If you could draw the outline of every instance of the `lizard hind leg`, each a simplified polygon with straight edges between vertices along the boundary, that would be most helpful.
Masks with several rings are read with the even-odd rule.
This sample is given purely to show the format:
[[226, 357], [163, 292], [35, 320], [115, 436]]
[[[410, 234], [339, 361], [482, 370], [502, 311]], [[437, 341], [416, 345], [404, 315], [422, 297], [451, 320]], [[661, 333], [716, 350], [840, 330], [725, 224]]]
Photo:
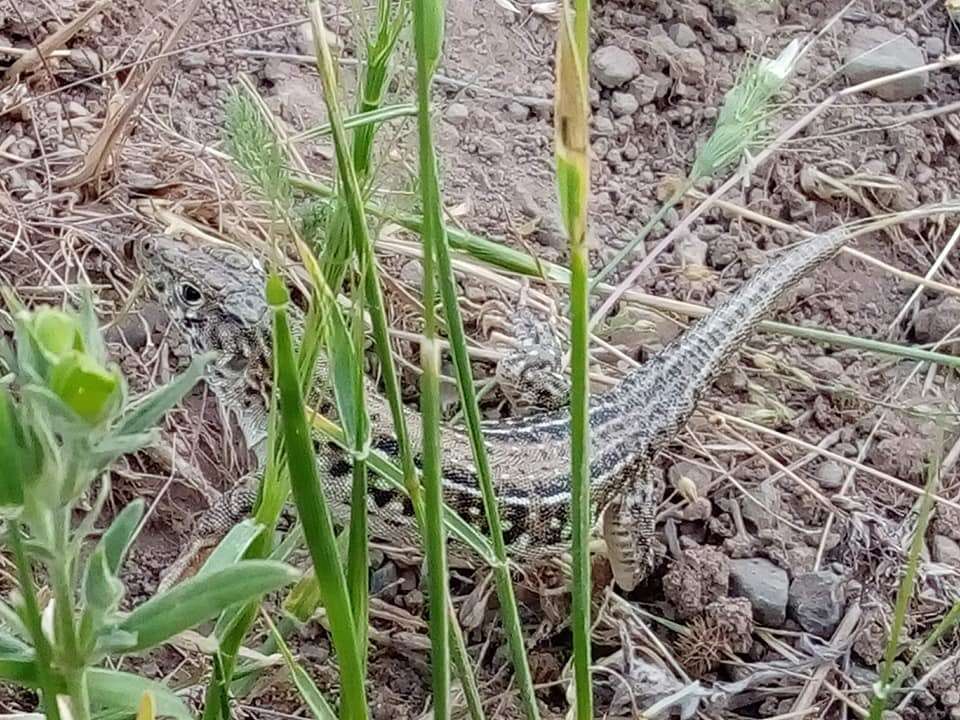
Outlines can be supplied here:
[[604, 510], [601, 518], [602, 534], [607, 546], [607, 553], [616, 583], [626, 591], [631, 591], [648, 577], [655, 566], [656, 556], [654, 545], [656, 510], [658, 503], [657, 490], [652, 471], [639, 472], [619, 499], [608, 504]]

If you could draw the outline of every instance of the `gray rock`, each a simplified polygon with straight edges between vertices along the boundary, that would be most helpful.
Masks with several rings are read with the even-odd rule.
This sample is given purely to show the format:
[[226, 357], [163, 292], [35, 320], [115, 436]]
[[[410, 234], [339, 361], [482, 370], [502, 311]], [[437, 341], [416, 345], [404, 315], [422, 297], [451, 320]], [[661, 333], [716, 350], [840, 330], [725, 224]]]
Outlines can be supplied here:
[[593, 120], [594, 130], [597, 135], [602, 136], [611, 136], [615, 134], [615, 128], [613, 122], [608, 118], [601, 116], [594, 116]]
[[675, 42], [678, 47], [683, 48], [687, 48], [693, 45], [697, 42], [697, 36], [693, 29], [688, 25], [684, 23], [676, 23], [670, 27], [668, 34], [671, 39]]
[[685, 461], [681, 461], [671, 466], [668, 471], [668, 479], [673, 487], [679, 487], [679, 483], [685, 478], [694, 484], [699, 495], [704, 498], [713, 479], [712, 473], [698, 465]]
[[730, 594], [735, 597], [745, 597], [750, 601], [756, 622], [773, 627], [781, 625], [785, 621], [789, 590], [789, 580], [786, 572], [764, 558], [751, 558], [730, 560]]
[[842, 466], [838, 462], [831, 460], [827, 460], [821, 464], [817, 471], [817, 481], [821, 488], [829, 491], [838, 490], [842, 485], [844, 480], [845, 472]]
[[402, 268], [400, 272], [400, 280], [417, 288], [421, 287], [424, 269], [420, 261], [415, 258], [406, 263]]
[[844, 368], [840, 361], [830, 356], [823, 355], [816, 358], [812, 361], [816, 374], [820, 377], [826, 380], [835, 380], [844, 374]]
[[444, 114], [445, 120], [455, 126], [461, 126], [466, 123], [470, 116], [470, 112], [468, 107], [461, 103], [451, 103], [447, 108]]
[[640, 105], [646, 105], [651, 103], [658, 98], [659, 83], [656, 78], [646, 75], [641, 75], [630, 86], [635, 89], [636, 94], [635, 97]]
[[379, 595], [387, 600], [392, 600], [397, 594], [399, 588], [397, 583], [398, 577], [397, 569], [394, 563], [390, 561], [378, 568], [372, 573], [370, 583], [370, 595]]
[[484, 137], [478, 144], [478, 153], [481, 157], [490, 158], [497, 158], [501, 157], [505, 154], [506, 150], [504, 143], [499, 139], [491, 137]]
[[950, 565], [960, 568], [960, 545], [950, 537], [943, 535], [933, 535], [930, 549], [933, 559], [937, 562]]
[[206, 66], [208, 62], [208, 56], [204, 53], [193, 51], [185, 51], [180, 57], [179, 63], [181, 67], [188, 70], [201, 68]]
[[692, 235], [688, 235], [680, 242], [678, 250], [680, 259], [684, 266], [705, 266], [708, 249], [707, 243]]
[[626, 116], [631, 115], [639, 109], [640, 104], [636, 97], [630, 93], [616, 91], [612, 93], [610, 107], [614, 115], [619, 116]]
[[944, 41], [941, 37], [931, 36], [924, 39], [924, 48], [930, 60], [935, 60], [943, 54], [945, 50], [945, 45]]
[[523, 104], [515, 101], [511, 101], [506, 108], [507, 117], [514, 122], [521, 122], [527, 120], [529, 116], [529, 108]]
[[599, 83], [603, 86], [609, 88], [617, 88], [632, 80], [640, 74], [640, 63], [631, 52], [615, 46], [604, 46], [595, 51], [592, 58], [595, 74]]
[[842, 578], [832, 572], [822, 570], [798, 575], [790, 585], [788, 606], [791, 615], [804, 630], [824, 638], [831, 637], [841, 618], [845, 602], [845, 591]]
[[960, 323], [960, 298], [950, 296], [940, 302], [923, 309], [917, 314], [914, 326], [916, 339], [922, 342], [935, 342], [942, 339]]
[[[845, 54], [846, 65], [844, 71], [851, 85], [857, 84], [921, 66], [925, 61], [923, 51], [906, 37], [897, 35], [882, 27], [865, 27], [858, 30], [850, 40]], [[929, 81], [928, 73], [924, 72], [883, 84], [871, 90], [874, 95], [889, 101], [900, 101], [910, 99], [924, 92]]]
[[751, 490], [750, 496], [744, 498], [742, 505], [742, 514], [744, 519], [750, 522], [758, 529], [767, 529], [775, 527], [778, 523], [777, 516], [781, 513], [782, 500], [780, 491], [774, 479], [767, 479]]

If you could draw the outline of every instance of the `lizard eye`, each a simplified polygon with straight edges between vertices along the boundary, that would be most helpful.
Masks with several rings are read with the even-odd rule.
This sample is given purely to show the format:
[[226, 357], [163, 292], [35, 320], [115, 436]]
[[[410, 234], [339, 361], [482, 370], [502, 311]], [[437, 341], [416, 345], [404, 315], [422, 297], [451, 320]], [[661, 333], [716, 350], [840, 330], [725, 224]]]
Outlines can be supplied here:
[[188, 283], [182, 283], [179, 287], [179, 293], [184, 303], [192, 306], [199, 305], [202, 301], [203, 297], [201, 292], [194, 286]]

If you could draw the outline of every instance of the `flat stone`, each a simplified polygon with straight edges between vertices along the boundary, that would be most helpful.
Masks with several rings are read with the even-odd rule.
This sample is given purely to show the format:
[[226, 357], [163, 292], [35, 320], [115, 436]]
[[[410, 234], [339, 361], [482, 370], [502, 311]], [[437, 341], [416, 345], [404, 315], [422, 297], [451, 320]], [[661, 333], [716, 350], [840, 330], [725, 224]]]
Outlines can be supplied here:
[[629, 82], [640, 74], [640, 63], [632, 53], [616, 46], [609, 45], [602, 47], [595, 51], [592, 58], [595, 75], [601, 85], [608, 88], [617, 88]]
[[817, 471], [816, 479], [821, 488], [829, 491], [838, 490], [844, 482], [845, 472], [842, 466], [838, 462], [831, 460], [827, 460], [821, 464]]
[[936, 342], [945, 337], [960, 321], [960, 298], [950, 296], [939, 302], [929, 306], [918, 312], [914, 324], [914, 328], [916, 339], [921, 342]]
[[669, 37], [673, 40], [678, 47], [683, 48], [687, 48], [693, 45], [697, 42], [697, 36], [693, 29], [688, 25], [684, 23], [675, 23], [670, 28], [668, 32]]
[[692, 235], [687, 235], [680, 243], [678, 248], [680, 259], [684, 266], [706, 266], [706, 261], [708, 250], [708, 244], [702, 240]]
[[[925, 63], [924, 53], [919, 47], [906, 37], [895, 34], [883, 27], [865, 27], [859, 29], [851, 38], [846, 51], [844, 72], [850, 84], [854, 85], [921, 66]], [[889, 101], [901, 101], [913, 98], [925, 91], [929, 78], [928, 72], [915, 74], [886, 83], [869, 91], [876, 96]]]
[[610, 104], [611, 112], [618, 117], [631, 115], [639, 109], [640, 104], [636, 97], [630, 93], [616, 91], [612, 93]]
[[424, 270], [421, 261], [414, 259], [408, 262], [401, 268], [400, 275], [401, 281], [419, 289], [422, 283]]
[[803, 629], [820, 637], [827, 638], [833, 634], [841, 618], [845, 603], [845, 592], [842, 578], [832, 572], [822, 570], [798, 575], [790, 585], [788, 607], [791, 615]]
[[754, 618], [759, 623], [773, 627], [781, 626], [786, 618], [786, 612], [789, 594], [789, 581], [786, 571], [763, 558], [750, 558], [730, 560], [730, 591], [732, 597], [745, 597], [750, 601]]
[[444, 114], [444, 119], [454, 125], [459, 127], [466, 123], [470, 116], [470, 112], [468, 107], [461, 103], [451, 103], [447, 108]]
[[960, 567], [960, 545], [954, 540], [947, 536], [938, 534], [933, 536], [930, 549], [932, 558], [937, 562], [958, 567]]

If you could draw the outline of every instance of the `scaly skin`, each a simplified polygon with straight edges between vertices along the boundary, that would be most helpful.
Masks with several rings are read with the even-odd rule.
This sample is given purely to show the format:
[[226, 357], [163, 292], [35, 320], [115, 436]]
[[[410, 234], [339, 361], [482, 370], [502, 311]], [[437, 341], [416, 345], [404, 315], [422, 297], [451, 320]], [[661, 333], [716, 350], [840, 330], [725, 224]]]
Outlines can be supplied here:
[[[841, 233], [815, 237], [788, 251], [754, 275], [740, 290], [609, 392], [592, 396], [590, 405], [592, 498], [595, 518], [602, 520], [618, 583], [630, 589], [653, 567], [654, 516], [658, 500], [647, 473], [659, 451], [676, 436], [696, 407], [701, 396], [756, 327], [801, 277], [838, 252], [846, 240]], [[157, 235], [137, 245], [135, 256], [155, 294], [198, 352], [215, 351], [220, 355], [207, 380], [226, 411], [235, 414], [247, 441], [262, 462], [266, 435], [271, 333], [270, 314], [262, 294], [266, 278], [261, 263], [249, 253], [224, 244], [193, 245]], [[570, 543], [569, 410], [560, 409], [485, 424], [483, 429], [509, 552], [517, 561], [534, 561], [561, 555]], [[482, 531], [487, 530], [468, 437], [460, 427], [447, 426], [442, 434], [445, 503]], [[371, 534], [389, 541], [417, 542], [411, 502], [372, 476], [369, 503]], [[326, 496], [338, 522], [349, 518], [351, 475], [349, 460], [336, 446], [318, 437], [316, 442]], [[240, 487], [200, 520], [199, 535], [221, 534], [249, 508], [254, 496], [250, 487]], [[368, 396], [373, 448], [395, 457], [397, 450], [388, 403], [370, 384]], [[414, 448], [420, 441], [420, 416], [408, 410], [407, 419]], [[324, 400], [325, 366], [319, 362], [313, 400]], [[536, 365], [536, 352], [524, 351]]]

